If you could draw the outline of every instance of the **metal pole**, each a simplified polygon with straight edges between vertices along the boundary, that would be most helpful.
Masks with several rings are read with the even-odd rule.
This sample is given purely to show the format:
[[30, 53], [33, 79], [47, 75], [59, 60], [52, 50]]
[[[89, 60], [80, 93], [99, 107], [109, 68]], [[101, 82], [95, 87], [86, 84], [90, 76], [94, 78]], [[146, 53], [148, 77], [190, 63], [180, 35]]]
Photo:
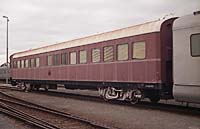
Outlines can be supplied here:
[[8, 71], [9, 73], [8, 68], [8, 25], [9, 19], [7, 17], [7, 43], [6, 47], [7, 45], [6, 50], [6, 54], [7, 62], [6, 60], [7, 66], [7, 71], [6, 80], [6, 84], [8, 84], [8, 75], [9, 75]]
[[6, 73], [6, 84], [8, 84], [8, 75], [9, 75], [8, 71], [9, 73], [8, 68], [8, 26], [9, 18], [6, 16], [4, 16], [2, 17], [7, 19], [7, 24], [6, 37], [6, 68], [7, 66]]

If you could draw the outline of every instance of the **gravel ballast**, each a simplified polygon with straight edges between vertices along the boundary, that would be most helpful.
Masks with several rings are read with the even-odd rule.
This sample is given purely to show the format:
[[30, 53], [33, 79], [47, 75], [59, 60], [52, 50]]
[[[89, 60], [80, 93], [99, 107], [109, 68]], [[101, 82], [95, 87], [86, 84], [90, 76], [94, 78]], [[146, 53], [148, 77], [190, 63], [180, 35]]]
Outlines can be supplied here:
[[127, 106], [105, 103], [95, 102], [93, 101], [79, 100], [71, 98], [66, 98], [50, 96], [41, 94], [29, 93], [14, 91], [7, 91], [7, 93], [11, 94], [20, 98], [36, 103], [53, 108], [60, 109], [58, 110], [69, 112], [76, 115], [96, 121], [102, 122], [109, 125], [125, 129], [177, 129], [181, 128], [182, 129], [200, 129], [200, 116], [188, 116], [183, 114], [179, 114], [162, 111], [149, 109], [142, 109], [136, 108], [133, 106]]

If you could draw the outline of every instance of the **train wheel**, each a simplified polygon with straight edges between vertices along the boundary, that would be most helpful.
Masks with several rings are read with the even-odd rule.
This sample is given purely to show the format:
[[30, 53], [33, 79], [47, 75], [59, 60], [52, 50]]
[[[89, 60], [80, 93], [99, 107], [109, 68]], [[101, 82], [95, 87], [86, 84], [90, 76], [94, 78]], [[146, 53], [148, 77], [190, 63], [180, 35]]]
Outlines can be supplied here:
[[37, 90], [35, 91], [39, 91], [39, 87], [34, 88]]
[[32, 84], [28, 84], [30, 83], [26, 84], [25, 83], [26, 89], [25, 91], [28, 92], [32, 91], [33, 87]]
[[158, 103], [160, 100], [160, 96], [150, 96], [149, 98], [152, 103]]
[[108, 89], [104, 89], [103, 99], [106, 101], [110, 101], [109, 100], [107, 96], [108, 96], [108, 91], [109, 93]]
[[142, 96], [142, 95], [141, 91], [137, 90], [135, 91], [133, 91], [131, 97], [131, 101], [130, 102], [131, 104], [135, 104], [139, 102], [141, 100]]
[[103, 97], [105, 101], [113, 100], [117, 100], [119, 98], [119, 94], [114, 90], [114, 88], [107, 87], [109, 88], [105, 89], [104, 88], [104, 93]]
[[130, 101], [131, 104], [135, 104], [139, 102], [141, 100], [137, 98], [135, 98]]
[[45, 91], [48, 91], [49, 87], [47, 84], [44, 88]]
[[21, 90], [26, 91], [26, 87], [27, 88], [25, 83], [20, 83], [19, 86]]

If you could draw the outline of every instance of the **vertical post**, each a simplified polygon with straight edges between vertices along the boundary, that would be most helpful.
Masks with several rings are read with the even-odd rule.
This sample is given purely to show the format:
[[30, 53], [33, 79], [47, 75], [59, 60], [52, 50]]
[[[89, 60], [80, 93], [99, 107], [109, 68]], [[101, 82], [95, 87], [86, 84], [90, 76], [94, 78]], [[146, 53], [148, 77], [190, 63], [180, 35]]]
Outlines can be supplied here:
[[7, 38], [6, 51], [6, 58], [7, 68], [6, 72], [7, 70], [6, 75], [7, 73], [6, 78], [6, 84], [8, 84], [8, 80], [9, 72], [8, 67], [9, 69], [8, 64], [8, 25], [9, 19], [7, 17]]
[[9, 18], [7, 16], [3, 16], [4, 19], [5, 17], [7, 21], [7, 25], [6, 36], [6, 68], [7, 66], [6, 73], [6, 84], [8, 84], [8, 77], [9, 73], [7, 72], [9, 72], [8, 68], [9, 70], [8, 63], [8, 26]]

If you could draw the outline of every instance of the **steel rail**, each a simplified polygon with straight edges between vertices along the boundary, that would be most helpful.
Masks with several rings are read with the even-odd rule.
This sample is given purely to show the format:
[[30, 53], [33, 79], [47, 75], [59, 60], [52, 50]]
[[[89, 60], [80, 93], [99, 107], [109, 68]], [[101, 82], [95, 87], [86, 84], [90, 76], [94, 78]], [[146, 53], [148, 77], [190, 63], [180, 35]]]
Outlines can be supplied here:
[[117, 127], [111, 127], [107, 125], [97, 122], [93, 121], [83, 118], [67, 113], [63, 112], [50, 108], [46, 107], [30, 102], [23, 100], [7, 94], [1, 91], [0, 90], [0, 94], [10, 98], [11, 99], [13, 99], [18, 101], [20, 102], [15, 102], [10, 100], [4, 99], [1, 98], [0, 101], [1, 101], [14, 104], [20, 105], [28, 108], [42, 111], [56, 115], [71, 119], [73, 119], [80, 122], [90, 125], [97, 128], [106, 129], [113, 129]]
[[8, 86], [10, 87], [6, 86], [0, 86], [0, 89], [7, 89], [19, 91], [24, 91], [19, 88], [17, 87], [12, 87]]
[[56, 91], [47, 91], [49, 92], [41, 91], [36, 91], [32, 93], [40, 94], [42, 93], [46, 95], [60, 97], [67, 98], [71, 98], [80, 100], [91, 101], [103, 103], [118, 105], [126, 106], [141, 109], [147, 109], [158, 110], [166, 112], [172, 112], [172, 113], [188, 115], [195, 116], [199, 117], [200, 115], [200, 108], [196, 107], [189, 107], [181, 105], [170, 104], [164, 103], [158, 103], [154, 104], [150, 102], [146, 101], [141, 101], [134, 105], [128, 102], [115, 100], [105, 101], [100, 97], [96, 96], [88, 95], [83, 95], [76, 93], [77, 94], [72, 93], [68, 93]]
[[1, 106], [0, 110], [1, 112], [13, 117], [24, 121], [30, 124], [43, 129], [59, 129], [59, 127], [57, 127], [49, 123], [39, 119], [35, 117], [23, 112], [16, 109], [4, 103], [0, 102], [0, 108]]
[[43, 91], [33, 91], [32, 93], [38, 94], [42, 94], [41, 93], [46, 95], [59, 97], [66, 98], [71, 98], [80, 100], [91, 101], [103, 103], [112, 104], [127, 106], [130, 106], [134, 108], [143, 109], [147, 109], [158, 110], [166, 112], [170, 112], [178, 114], [190, 115], [199, 117], [200, 115], [200, 108], [196, 107], [188, 107], [181, 105], [170, 104], [164, 103], [160, 103], [154, 104], [146, 101], [142, 101], [134, 105], [127, 102], [121, 101], [112, 100], [110, 101], [105, 101], [101, 98], [97, 96], [88, 95], [84, 95], [76, 93], [68, 93], [57, 91], [47, 91], [49, 92]]

